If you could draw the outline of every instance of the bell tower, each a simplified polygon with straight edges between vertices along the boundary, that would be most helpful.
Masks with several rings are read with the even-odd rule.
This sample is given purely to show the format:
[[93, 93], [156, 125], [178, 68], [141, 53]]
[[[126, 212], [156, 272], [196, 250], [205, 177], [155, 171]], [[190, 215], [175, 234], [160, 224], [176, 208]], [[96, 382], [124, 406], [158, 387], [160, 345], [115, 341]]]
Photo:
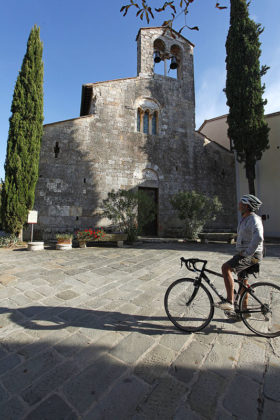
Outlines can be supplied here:
[[160, 75], [175, 78], [181, 81], [181, 82], [193, 85], [193, 51], [194, 45], [180, 34], [174, 31], [161, 27], [155, 28], [141, 28], [138, 33], [136, 40], [137, 40], [137, 76], [145, 78], [150, 78], [157, 74], [157, 64], [164, 63], [164, 72]]

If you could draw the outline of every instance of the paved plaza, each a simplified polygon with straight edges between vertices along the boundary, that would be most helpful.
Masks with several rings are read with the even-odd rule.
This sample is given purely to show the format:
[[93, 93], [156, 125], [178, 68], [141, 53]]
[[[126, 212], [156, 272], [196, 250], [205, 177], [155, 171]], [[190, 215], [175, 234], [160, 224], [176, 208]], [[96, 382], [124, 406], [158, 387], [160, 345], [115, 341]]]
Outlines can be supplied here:
[[[280, 338], [268, 339], [257, 337], [247, 329], [243, 323], [227, 320], [221, 310], [215, 309], [214, 319], [204, 331], [194, 334], [185, 334], [175, 329], [166, 317], [163, 300], [168, 285], [177, 278], [192, 275], [184, 268], [180, 268], [180, 256], [209, 259], [209, 269], [217, 270], [234, 252], [234, 246], [225, 244], [144, 243], [133, 247], [120, 248], [100, 246], [65, 251], [47, 250], [34, 252], [0, 249], [0, 420], [77, 420], [165, 419], [184, 420], [213, 419], [226, 420], [230, 419], [259, 420], [280, 419]], [[268, 244], [260, 279], [272, 281], [280, 285], [279, 261], [280, 244]], [[223, 289], [223, 280], [217, 278], [218, 290]]]

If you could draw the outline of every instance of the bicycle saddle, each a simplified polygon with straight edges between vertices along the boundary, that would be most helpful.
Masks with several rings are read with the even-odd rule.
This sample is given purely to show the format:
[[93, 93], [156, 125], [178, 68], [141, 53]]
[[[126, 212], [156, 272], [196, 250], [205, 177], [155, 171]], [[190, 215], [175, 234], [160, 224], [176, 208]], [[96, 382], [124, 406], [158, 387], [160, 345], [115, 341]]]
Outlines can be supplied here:
[[260, 273], [259, 272], [260, 267], [259, 263], [257, 263], [248, 268], [244, 270], [242, 271], [244, 271], [248, 274]]

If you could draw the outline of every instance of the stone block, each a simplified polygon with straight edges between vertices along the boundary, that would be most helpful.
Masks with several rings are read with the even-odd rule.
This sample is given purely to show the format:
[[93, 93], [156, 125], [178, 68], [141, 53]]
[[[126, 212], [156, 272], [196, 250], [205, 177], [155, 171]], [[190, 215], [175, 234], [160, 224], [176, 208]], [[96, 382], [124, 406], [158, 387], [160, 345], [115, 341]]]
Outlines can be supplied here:
[[157, 384], [155, 386], [149, 393], [142, 403], [138, 404], [137, 411], [141, 418], [150, 419], [171, 419], [175, 418], [175, 414], [178, 406], [187, 391], [187, 387], [182, 383], [177, 381], [171, 377], [167, 376], [159, 379]]
[[150, 347], [154, 344], [154, 340], [150, 337], [136, 332], [132, 332], [120, 342], [117, 346], [113, 348], [110, 352], [113, 356], [121, 360], [127, 364], [132, 364], [136, 362], [143, 353]]
[[11, 392], [15, 393], [20, 391], [28, 387], [32, 381], [34, 381], [46, 372], [46, 370], [53, 368], [60, 361], [60, 357], [53, 351], [46, 351], [29, 360], [28, 360], [13, 370], [13, 376], [9, 372], [4, 375], [2, 381], [5, 387]]
[[271, 356], [269, 360], [268, 368], [264, 379], [264, 393], [265, 397], [278, 402], [279, 404], [280, 402], [280, 377], [279, 373], [280, 367], [279, 369], [280, 364], [279, 360], [280, 359], [273, 356]]
[[[67, 380], [72, 376], [78, 373], [78, 367], [72, 362], [68, 362], [63, 363], [48, 371], [40, 378], [35, 382], [28, 386], [21, 395], [24, 401], [30, 405], [30, 406], [35, 404], [42, 400], [46, 395], [50, 394], [56, 390]], [[56, 417], [57, 415], [60, 413], [56, 413]]]
[[44, 401], [31, 412], [25, 419], [28, 420], [49, 419], [78, 420], [78, 417], [69, 406], [61, 397], [55, 394], [48, 398]]
[[21, 363], [21, 358], [16, 354], [11, 354], [1, 359], [0, 360], [0, 375], [4, 374], [4, 373], [8, 372], [15, 367]]
[[265, 420], [279, 420], [280, 407], [280, 403], [269, 399], [264, 398], [264, 403], [262, 417]]
[[67, 301], [77, 297], [78, 296], [80, 296], [77, 293], [71, 290], [64, 290], [55, 295], [58, 298], [62, 300], [67, 300]]
[[113, 388], [105, 398], [103, 399], [86, 415], [85, 420], [91, 420], [114, 419], [123, 420], [132, 419], [137, 411], [136, 409], [137, 405], [144, 396], [149, 390], [149, 386], [138, 380], [133, 376], [126, 376], [114, 384]]
[[8, 401], [9, 399], [9, 393], [3, 388], [1, 384], [0, 385], [0, 406], [1, 408], [1, 404], [2, 404]]
[[65, 385], [64, 390], [67, 399], [76, 409], [81, 414], [87, 411], [93, 403], [101, 399], [102, 396], [111, 384], [125, 373], [126, 367], [123, 363], [117, 361], [108, 355], [104, 355], [93, 363], [92, 365], [88, 367], [78, 375], [72, 378], [72, 379], [69, 383]]
[[242, 420], [250, 419], [251, 420], [258, 420], [258, 401], [260, 393], [260, 385], [257, 383], [245, 377], [240, 375], [236, 375], [223, 398], [223, 405], [228, 412], [230, 412], [233, 417]]
[[147, 383], [151, 384], [155, 381], [167, 371], [172, 362], [175, 358], [175, 352], [171, 350], [167, 350], [164, 346], [158, 345], [152, 348], [149, 352], [145, 354], [137, 364], [134, 370], [134, 374], [138, 376]]
[[13, 397], [7, 402], [3, 402], [3, 404], [2, 405], [0, 401], [0, 415], [3, 420], [20, 420], [23, 418], [23, 414], [25, 411], [25, 407], [23, 403], [17, 397]]
[[200, 343], [193, 341], [174, 361], [171, 367], [170, 372], [177, 379], [183, 382], [188, 383], [193, 379], [193, 375], [201, 364], [204, 357], [207, 351], [207, 347], [204, 346]]
[[206, 370], [200, 373], [199, 378], [192, 386], [190, 394], [188, 397], [187, 402], [189, 403], [192, 410], [202, 416], [203, 418], [211, 420], [215, 418], [215, 414], [218, 400], [223, 392], [225, 387], [227, 383], [226, 379], [225, 379]]

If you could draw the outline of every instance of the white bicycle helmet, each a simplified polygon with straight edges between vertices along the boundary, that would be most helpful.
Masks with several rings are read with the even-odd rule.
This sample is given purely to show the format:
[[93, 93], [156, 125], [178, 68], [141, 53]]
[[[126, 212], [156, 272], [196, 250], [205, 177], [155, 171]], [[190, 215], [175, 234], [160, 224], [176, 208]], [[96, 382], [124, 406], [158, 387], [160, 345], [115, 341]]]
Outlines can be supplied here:
[[246, 194], [242, 196], [241, 201], [244, 205], [245, 204], [249, 205], [253, 212], [259, 209], [262, 204], [262, 202], [255, 196], [250, 194]]

